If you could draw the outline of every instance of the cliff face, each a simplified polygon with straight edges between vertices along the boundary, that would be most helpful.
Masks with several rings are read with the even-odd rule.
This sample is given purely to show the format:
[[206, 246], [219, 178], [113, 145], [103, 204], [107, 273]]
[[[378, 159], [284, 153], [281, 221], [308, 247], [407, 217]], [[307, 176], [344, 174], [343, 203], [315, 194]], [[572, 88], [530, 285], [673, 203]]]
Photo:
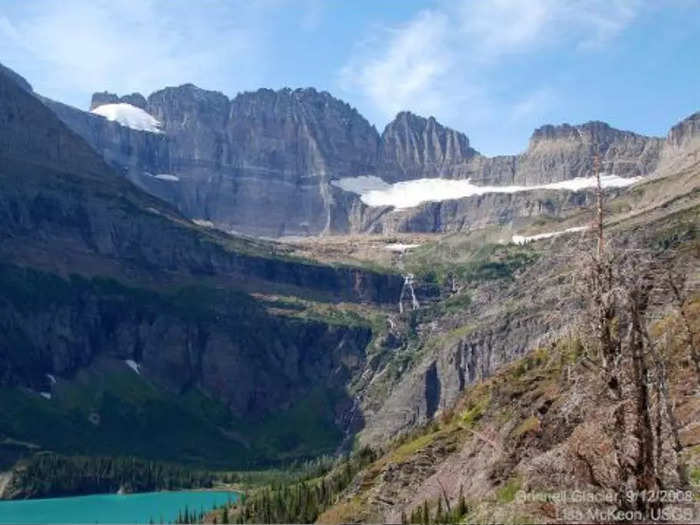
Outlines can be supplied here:
[[[232, 416], [247, 421], [291, 410], [312, 394], [332, 400], [310, 418], [325, 421], [336, 434], [323, 443], [324, 451], [332, 451], [339, 443], [341, 431], [335, 427], [353, 407], [344, 396], [344, 388], [364, 361], [371, 332], [367, 323], [332, 322], [322, 317], [273, 313], [265, 299], [254, 299], [250, 294], [295, 296], [297, 300], [344, 301], [376, 305], [397, 303], [402, 284], [401, 276], [347, 267], [334, 267], [293, 259], [275, 244], [234, 237], [192, 224], [172, 206], [142, 191], [116, 172], [87, 144], [56, 117], [38, 98], [0, 71], [0, 352], [0, 413], [6, 414], [19, 400], [27, 405], [23, 418], [45, 421], [65, 408], [66, 416], [58, 419], [72, 437], [59, 443], [35, 424], [24, 426], [23, 419], [2, 416], [2, 434], [70, 452], [81, 449], [81, 431], [99, 424], [88, 421], [89, 409], [77, 422], [68, 417], [71, 408], [59, 394], [48, 415], [38, 392], [52, 392], [52, 378], [80, 390], [76, 377], [105, 359], [137, 361], [143, 378], [159, 391], [171, 394], [164, 403], [195, 390], [224, 405]], [[253, 456], [268, 459], [276, 453], [309, 454], [296, 451], [299, 428]], [[110, 122], [99, 133], [125, 133], [138, 144], [164, 140], [162, 134], [134, 132]], [[102, 453], [115, 453], [113, 426], [99, 427]], [[129, 421], [141, 430], [148, 425], [147, 406], [137, 405]], [[88, 114], [83, 121], [88, 130], [96, 120]], [[284, 417], [297, 425], [298, 412]], [[194, 158], [202, 146], [192, 145]], [[204, 440], [194, 447], [208, 446]]]
[[696, 112], [672, 127], [668, 134], [663, 147], [660, 164], [659, 171], [663, 173], [667, 173], [688, 168], [697, 164], [700, 160], [700, 112]]
[[407, 112], [401, 112], [385, 129], [382, 136], [379, 164], [377, 172], [384, 180], [393, 181], [440, 177], [457, 178], [466, 162], [479, 154], [469, 146], [469, 140], [464, 134], [443, 126], [432, 117], [426, 119]]
[[[478, 184], [529, 185], [560, 181], [592, 174], [593, 145], [598, 144], [602, 171], [626, 177], [651, 174], [657, 167], [665, 141], [619, 130], [599, 121], [580, 125], [543, 126], [534, 132], [527, 150], [518, 155], [489, 158], [472, 149], [466, 136], [437, 122], [402, 111], [380, 135], [356, 110], [327, 93], [308, 89], [261, 90], [240, 94], [230, 101], [225, 95], [188, 85], [161, 90], [146, 98], [137, 93], [121, 97], [107, 92], [95, 94], [90, 107], [113, 103], [129, 103], [152, 114], [161, 123], [162, 134], [134, 130], [97, 116], [47, 100], [47, 104], [110, 163], [141, 188], [168, 201], [190, 218], [210, 221], [221, 229], [268, 237], [358, 232], [397, 231], [396, 226], [376, 226], [376, 215], [385, 215], [387, 210], [365, 210], [358, 196], [329, 184], [338, 179], [372, 174], [390, 183], [421, 178], [469, 179]], [[531, 216], [524, 198], [496, 199], [503, 208], [493, 208], [488, 216], [472, 208], [474, 198], [436, 205], [450, 208], [452, 217], [426, 222], [424, 206], [390, 217], [389, 223], [402, 222], [399, 231], [453, 231], [458, 223], [474, 228], [473, 217], [481, 213], [479, 224], [504, 224], [504, 218]], [[564, 195], [553, 208], [563, 209], [572, 200]]]
[[[351, 107], [326, 93], [308, 89], [271, 91], [263, 89], [253, 93], [244, 93], [231, 100], [219, 93], [203, 90], [190, 84], [174, 88], [167, 88], [149, 96], [143, 108], [161, 122], [163, 133], [157, 134], [133, 130], [93, 115], [49, 101], [48, 105], [111, 163], [142, 188], [171, 202], [190, 217], [214, 222], [219, 228], [263, 236], [304, 235], [328, 232], [335, 219], [335, 204], [329, 183], [332, 179], [372, 172], [376, 161], [379, 138], [376, 130]], [[128, 102], [127, 98], [101, 92], [93, 97], [92, 106], [108, 103]], [[160, 173], [171, 178], [157, 178]]]
[[50, 375], [69, 379], [101, 356], [137, 362], [142, 375], [175, 396], [195, 386], [226, 405], [237, 418], [255, 417], [287, 407], [314, 389], [340, 389], [364, 361], [364, 349], [371, 336], [370, 328], [342, 326], [270, 315], [263, 304], [242, 293], [217, 291], [203, 287], [184, 288], [176, 293], [165, 293], [123, 286], [117, 281], [100, 278], [87, 279], [76, 276], [66, 279], [44, 272], [3, 264], [0, 269], [3, 291], [0, 300], [0, 346], [4, 353], [0, 369], [0, 381], [3, 386], [23, 386], [39, 391], [51, 391]]
[[627, 177], [651, 174], [655, 170], [663, 143], [662, 139], [639, 135], [631, 132], [614, 129], [604, 122], [591, 122], [581, 125], [573, 126], [566, 124], [558, 126], [547, 125], [537, 129], [532, 135], [527, 151], [516, 156], [491, 159], [479, 159], [475, 163], [473, 180], [483, 183], [528, 185], [560, 181], [576, 177], [590, 176], [593, 170], [594, 146], [598, 147], [601, 171]]

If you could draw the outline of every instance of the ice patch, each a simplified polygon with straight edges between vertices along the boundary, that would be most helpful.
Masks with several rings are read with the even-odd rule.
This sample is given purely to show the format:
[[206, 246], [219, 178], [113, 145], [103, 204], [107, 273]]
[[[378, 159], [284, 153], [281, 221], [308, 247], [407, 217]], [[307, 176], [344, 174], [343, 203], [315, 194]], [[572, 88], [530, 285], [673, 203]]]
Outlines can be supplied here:
[[157, 179], [169, 181], [179, 181], [180, 179], [178, 176], [170, 174], [158, 174], [154, 176]]
[[140, 365], [133, 360], [129, 359], [128, 358], [125, 362], [128, 366], [138, 374], [140, 374]]
[[364, 175], [362, 176], [341, 178], [341, 179], [331, 181], [331, 185], [338, 187], [346, 191], [362, 195], [371, 191], [380, 191], [390, 189], [392, 185], [386, 182], [379, 177], [370, 175]]
[[543, 233], [530, 236], [512, 235], [512, 242], [516, 244], [524, 244], [528, 242], [552, 237], [568, 233], [583, 231], [587, 229], [587, 226], [583, 226], [579, 227], [574, 227], [559, 231]]
[[49, 400], [52, 398], [52, 394], [48, 392], [40, 392], [40, 395], [46, 399]]
[[126, 103], [118, 103], [114, 104], [104, 104], [95, 108], [90, 112], [104, 117], [111, 121], [114, 121], [122, 125], [133, 129], [155, 133], [161, 133], [160, 126], [160, 122], [151, 115], [142, 109]]
[[390, 251], [403, 253], [407, 250], [421, 246], [418, 244], [409, 244], [395, 243], [391, 243], [393, 244], [388, 244], [384, 246], [385, 249]]
[[57, 382], [55, 376], [54, 376], [51, 374], [46, 374], [47, 378], [50, 380], [51, 384], [55, 384]]
[[[463, 180], [428, 178], [389, 184], [376, 176], [359, 176], [339, 179], [330, 183], [344, 190], [358, 194], [363, 202], [370, 206], [392, 206], [397, 209], [412, 208], [424, 202], [450, 200], [491, 193], [512, 193], [542, 189], [578, 191], [582, 189], [596, 187], [596, 177], [580, 177], [553, 183], [528, 186], [483, 186], [472, 184], [469, 179]], [[615, 175], [601, 175], [601, 184], [603, 188], [624, 187], [639, 181], [642, 177], [625, 178]]]

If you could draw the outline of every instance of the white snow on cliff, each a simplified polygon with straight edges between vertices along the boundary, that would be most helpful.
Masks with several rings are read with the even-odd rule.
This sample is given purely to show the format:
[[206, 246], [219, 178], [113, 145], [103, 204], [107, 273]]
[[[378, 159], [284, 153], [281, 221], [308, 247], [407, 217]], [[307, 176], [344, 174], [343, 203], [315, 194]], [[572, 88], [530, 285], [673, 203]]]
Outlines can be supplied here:
[[415, 248], [421, 245], [417, 244], [411, 244], [395, 243], [384, 245], [384, 249], [395, 252], [403, 253], [407, 250]]
[[[375, 176], [360, 176], [339, 179], [330, 183], [344, 190], [358, 194], [363, 202], [370, 206], [392, 206], [398, 209], [414, 207], [424, 202], [449, 200], [491, 193], [513, 193], [540, 189], [576, 191], [597, 186], [595, 177], [580, 177], [554, 183], [526, 186], [482, 186], [471, 183], [469, 179], [462, 180], [427, 178], [389, 184]], [[601, 175], [601, 184], [603, 188], [620, 187], [628, 186], [642, 179], [642, 177], [625, 178], [615, 175]]]
[[160, 126], [160, 122], [144, 110], [127, 103], [116, 103], [114, 104], [105, 104], [94, 108], [91, 112], [104, 117], [111, 121], [114, 121], [122, 125], [133, 129], [155, 133], [161, 133]]
[[130, 367], [133, 371], [140, 375], [140, 365], [133, 360], [129, 359], [128, 359], [126, 360], [125, 361], [126, 365]]
[[169, 181], [179, 181], [180, 179], [178, 176], [170, 174], [158, 174], [154, 176], [157, 179]]
[[579, 227], [573, 227], [565, 229], [565, 230], [550, 232], [543, 233], [530, 236], [512, 235], [512, 242], [518, 244], [524, 244], [528, 242], [558, 236], [563, 234], [583, 231], [587, 229], [587, 226], [583, 226]]
[[372, 191], [380, 191], [390, 189], [392, 185], [386, 182], [379, 177], [370, 175], [361, 175], [363, 176], [341, 178], [341, 179], [331, 181], [331, 185], [337, 186], [346, 191], [362, 195]]

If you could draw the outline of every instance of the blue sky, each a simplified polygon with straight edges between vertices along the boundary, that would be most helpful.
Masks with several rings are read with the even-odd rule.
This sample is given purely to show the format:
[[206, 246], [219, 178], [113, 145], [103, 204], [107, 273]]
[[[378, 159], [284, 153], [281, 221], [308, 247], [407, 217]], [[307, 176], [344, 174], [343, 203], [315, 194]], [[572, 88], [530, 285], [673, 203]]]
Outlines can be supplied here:
[[617, 127], [662, 136], [676, 121], [700, 109], [700, 2], [696, 0], [459, 0], [412, 1], [232, 0], [0, 0], [0, 61], [25, 76], [39, 93], [86, 109], [92, 92], [106, 90], [122, 94], [138, 91], [146, 95], [162, 87], [190, 82], [234, 96], [237, 92], [265, 87], [314, 87], [328, 91], [353, 105], [380, 130], [401, 109], [433, 117], [467, 134], [475, 148], [489, 155], [514, 153], [523, 150], [533, 129], [541, 124], [604, 120]]

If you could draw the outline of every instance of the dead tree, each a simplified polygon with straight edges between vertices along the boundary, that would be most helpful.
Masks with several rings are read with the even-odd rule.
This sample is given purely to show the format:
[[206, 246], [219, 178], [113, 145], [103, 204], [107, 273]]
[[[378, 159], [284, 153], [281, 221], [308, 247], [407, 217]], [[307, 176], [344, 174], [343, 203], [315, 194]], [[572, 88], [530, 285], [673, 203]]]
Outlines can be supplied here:
[[[594, 342], [594, 353], [598, 362], [612, 416], [609, 430], [615, 453], [617, 474], [614, 489], [617, 493], [620, 507], [625, 510], [633, 509], [647, 512], [658, 508], [660, 503], [640, 498], [629, 498], [629, 494], [641, 494], [648, 491], [655, 491], [667, 485], [666, 435], [670, 438], [678, 480], [681, 485], [687, 485], [687, 480], [680, 455], [682, 448], [678, 435], [678, 425], [674, 415], [669, 391], [666, 358], [648, 334], [650, 298], [659, 286], [660, 269], [653, 255], [648, 252], [619, 246], [605, 238], [604, 196], [600, 181], [600, 165], [597, 152], [593, 160], [596, 179], [596, 209], [592, 231], [595, 235], [595, 246], [588, 251], [579, 289], [584, 299], [585, 317]], [[689, 346], [694, 360], [698, 357], [693, 344], [693, 337], [689, 321], [680, 310], [689, 336]], [[680, 293], [672, 288], [673, 293], [680, 298]], [[695, 366], [700, 371], [699, 358]]]

